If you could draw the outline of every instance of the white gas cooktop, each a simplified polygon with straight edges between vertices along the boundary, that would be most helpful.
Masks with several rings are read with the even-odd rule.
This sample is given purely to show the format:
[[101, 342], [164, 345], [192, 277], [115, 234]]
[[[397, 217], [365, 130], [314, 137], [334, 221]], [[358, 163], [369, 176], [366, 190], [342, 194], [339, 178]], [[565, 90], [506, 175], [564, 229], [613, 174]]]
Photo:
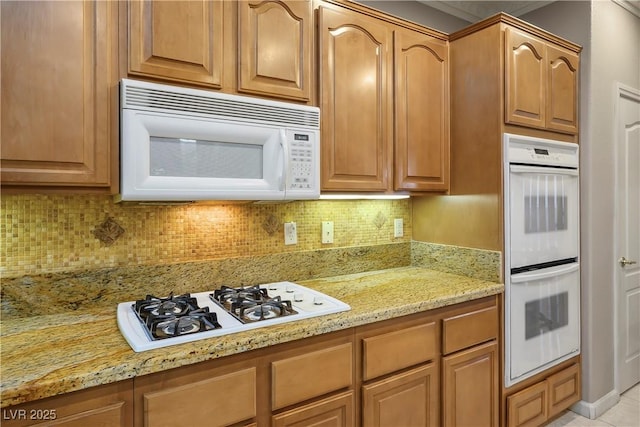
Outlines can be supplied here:
[[[190, 294], [190, 298], [195, 298], [199, 307], [203, 308], [207, 307], [209, 311], [216, 314], [219, 328], [163, 338], [154, 338], [135, 310], [136, 301], [131, 301], [118, 304], [117, 311], [117, 322], [120, 330], [126, 340], [134, 351], [138, 352], [190, 342], [278, 324], [300, 320], [350, 310], [350, 306], [334, 298], [303, 286], [290, 282], [278, 282], [258, 286], [267, 292], [270, 298], [279, 298], [284, 301], [290, 301], [293, 309], [297, 313], [245, 323], [240, 320], [221, 305], [212, 299], [213, 291]], [[241, 290], [244, 288], [235, 288]]]

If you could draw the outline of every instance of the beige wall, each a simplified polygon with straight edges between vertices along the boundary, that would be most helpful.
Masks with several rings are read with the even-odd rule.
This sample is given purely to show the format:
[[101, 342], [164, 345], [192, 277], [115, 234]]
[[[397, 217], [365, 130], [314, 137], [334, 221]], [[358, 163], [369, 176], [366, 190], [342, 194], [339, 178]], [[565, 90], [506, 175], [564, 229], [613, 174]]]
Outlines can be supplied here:
[[581, 76], [581, 210], [582, 214], [581, 251], [583, 342], [583, 401], [594, 403], [615, 389], [614, 360], [614, 274], [616, 254], [614, 254], [614, 196], [615, 176], [614, 153], [614, 89], [616, 81], [640, 89], [640, 51], [637, 44], [640, 39], [640, 19], [611, 0], [600, 0], [591, 2], [558, 2], [522, 17], [527, 21], [583, 45]]

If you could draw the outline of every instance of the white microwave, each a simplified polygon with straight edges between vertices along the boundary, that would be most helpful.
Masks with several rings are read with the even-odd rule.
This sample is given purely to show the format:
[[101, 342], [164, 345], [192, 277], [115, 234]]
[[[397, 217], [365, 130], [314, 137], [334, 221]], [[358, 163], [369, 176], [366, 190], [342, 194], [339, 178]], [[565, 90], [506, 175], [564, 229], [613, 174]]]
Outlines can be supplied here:
[[288, 103], [126, 79], [122, 79], [120, 88], [121, 134], [120, 142], [121, 174], [119, 201], [191, 201], [214, 200], [299, 200], [320, 198], [319, 128], [320, 114], [319, 108]]

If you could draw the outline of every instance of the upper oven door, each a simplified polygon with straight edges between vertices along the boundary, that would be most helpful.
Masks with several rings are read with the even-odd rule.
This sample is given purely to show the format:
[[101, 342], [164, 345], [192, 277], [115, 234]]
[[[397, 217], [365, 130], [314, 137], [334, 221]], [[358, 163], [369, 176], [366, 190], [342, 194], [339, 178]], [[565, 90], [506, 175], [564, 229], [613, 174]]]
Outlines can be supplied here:
[[510, 269], [515, 269], [527, 266], [534, 266], [550, 262], [575, 261], [579, 252], [579, 194], [578, 171], [574, 169], [568, 169], [517, 165], [511, 164], [509, 168], [509, 223]]

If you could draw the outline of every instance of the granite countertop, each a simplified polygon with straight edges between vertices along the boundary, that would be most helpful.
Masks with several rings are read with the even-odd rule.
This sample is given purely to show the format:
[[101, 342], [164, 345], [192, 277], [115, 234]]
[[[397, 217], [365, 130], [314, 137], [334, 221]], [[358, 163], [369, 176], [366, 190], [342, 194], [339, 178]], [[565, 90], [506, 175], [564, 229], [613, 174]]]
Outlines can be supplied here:
[[25, 318], [11, 318], [0, 321], [1, 335], [1, 407], [7, 406], [126, 379], [277, 344], [450, 305], [501, 293], [504, 289], [503, 284], [440, 272], [421, 267], [403, 267], [297, 282], [350, 304], [350, 311], [278, 325], [137, 353], [132, 350], [122, 336], [116, 322], [116, 307], [98, 306], [68, 313], [49, 314]]

